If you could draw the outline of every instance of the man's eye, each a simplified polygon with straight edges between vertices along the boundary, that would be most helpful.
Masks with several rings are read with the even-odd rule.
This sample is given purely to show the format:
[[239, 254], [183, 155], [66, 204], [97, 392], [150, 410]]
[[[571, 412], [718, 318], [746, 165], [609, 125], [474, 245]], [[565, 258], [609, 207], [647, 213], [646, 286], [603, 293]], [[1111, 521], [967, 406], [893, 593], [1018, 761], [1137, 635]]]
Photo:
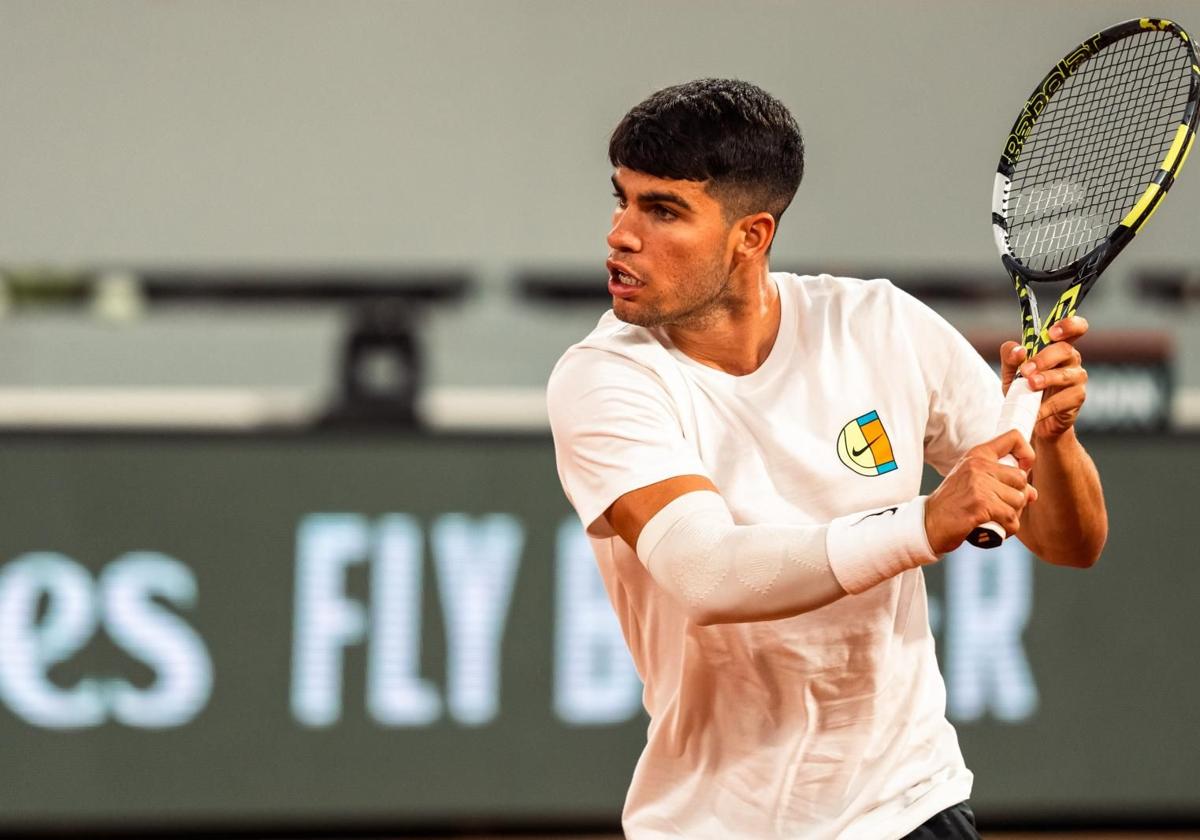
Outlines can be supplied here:
[[677, 215], [669, 209], [663, 206], [656, 205], [652, 210], [652, 211], [656, 217], [662, 220], [672, 220], [678, 217]]
[[616, 200], [617, 206], [622, 209], [626, 206], [626, 202], [624, 196], [617, 192], [613, 192], [612, 195]]

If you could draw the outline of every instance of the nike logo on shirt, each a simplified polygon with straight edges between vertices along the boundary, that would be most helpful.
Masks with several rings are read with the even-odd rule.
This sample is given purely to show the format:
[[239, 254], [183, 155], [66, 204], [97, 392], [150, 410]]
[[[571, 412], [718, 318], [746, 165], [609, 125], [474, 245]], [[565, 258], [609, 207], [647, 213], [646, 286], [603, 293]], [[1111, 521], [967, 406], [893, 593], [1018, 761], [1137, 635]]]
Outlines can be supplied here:
[[875, 442], [881, 438], [878, 435], [877, 437], [868, 442], [862, 449], [852, 450], [853, 457], [857, 457], [864, 453]]

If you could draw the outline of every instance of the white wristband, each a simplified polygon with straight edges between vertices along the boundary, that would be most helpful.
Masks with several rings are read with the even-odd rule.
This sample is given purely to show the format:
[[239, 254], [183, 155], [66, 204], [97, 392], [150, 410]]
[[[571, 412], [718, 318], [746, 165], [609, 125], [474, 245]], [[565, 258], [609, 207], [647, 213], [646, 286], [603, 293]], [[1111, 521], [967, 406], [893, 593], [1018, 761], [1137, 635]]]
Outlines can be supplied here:
[[907, 570], [935, 562], [938, 558], [929, 544], [925, 529], [924, 514], [926, 497], [921, 496], [910, 502], [836, 518], [829, 526], [826, 537], [826, 549], [831, 567], [840, 584], [848, 593], [858, 594]]

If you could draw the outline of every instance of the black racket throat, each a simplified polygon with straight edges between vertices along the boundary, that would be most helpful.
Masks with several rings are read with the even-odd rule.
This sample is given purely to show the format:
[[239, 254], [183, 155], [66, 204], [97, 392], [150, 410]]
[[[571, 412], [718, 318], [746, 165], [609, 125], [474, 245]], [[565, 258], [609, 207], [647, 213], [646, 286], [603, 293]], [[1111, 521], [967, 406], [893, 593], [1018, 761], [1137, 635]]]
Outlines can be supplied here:
[[[1022, 342], [1027, 352], [1027, 358], [1031, 358], [1054, 340], [1049, 335], [1049, 329], [1055, 324], [1073, 315], [1098, 278], [1103, 269], [1115, 254], [1105, 259], [1105, 253], [1095, 253], [1081, 266], [1071, 266], [1056, 272], [1029, 272], [1009, 255], [1002, 255], [1001, 260], [1013, 281], [1022, 312]], [[1054, 306], [1044, 317], [1040, 314], [1036, 295], [1039, 291], [1043, 294], [1058, 295]]]

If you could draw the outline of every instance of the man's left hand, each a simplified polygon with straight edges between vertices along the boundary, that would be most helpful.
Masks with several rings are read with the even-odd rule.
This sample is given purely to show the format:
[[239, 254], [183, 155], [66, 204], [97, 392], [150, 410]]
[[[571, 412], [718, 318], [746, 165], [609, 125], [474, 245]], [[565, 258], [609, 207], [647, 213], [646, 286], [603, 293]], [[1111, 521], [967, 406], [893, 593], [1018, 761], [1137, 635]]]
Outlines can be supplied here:
[[1006, 393], [1018, 370], [1027, 379], [1032, 390], [1044, 392], [1033, 434], [1034, 439], [1055, 439], [1071, 429], [1086, 398], [1086, 383], [1088, 376], [1074, 343], [1088, 331], [1088, 322], [1080, 316], [1072, 316], [1050, 327], [1050, 337], [1055, 340], [1030, 360], [1026, 361], [1026, 349], [1016, 341], [1005, 342], [1001, 348], [1001, 374], [1002, 388]]

